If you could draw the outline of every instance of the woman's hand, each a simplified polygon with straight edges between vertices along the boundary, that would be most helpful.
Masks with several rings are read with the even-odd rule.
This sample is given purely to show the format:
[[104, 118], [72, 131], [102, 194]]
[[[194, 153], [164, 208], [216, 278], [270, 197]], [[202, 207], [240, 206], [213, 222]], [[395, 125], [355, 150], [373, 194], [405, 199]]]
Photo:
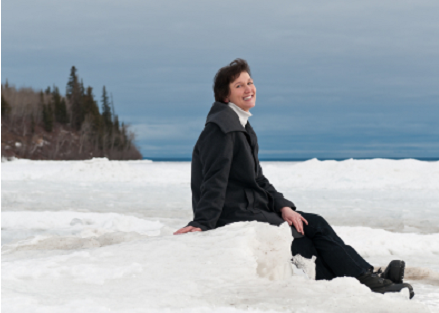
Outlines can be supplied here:
[[191, 232], [203, 231], [199, 228], [198, 228], [190, 226], [185, 226], [187, 227], [184, 227], [180, 229], [173, 233], [175, 235]]
[[308, 221], [304, 218], [298, 213], [293, 210], [289, 207], [285, 207], [281, 209], [282, 215], [282, 217], [290, 226], [293, 225], [297, 231], [303, 235], [304, 235], [303, 224], [304, 221], [308, 226]]

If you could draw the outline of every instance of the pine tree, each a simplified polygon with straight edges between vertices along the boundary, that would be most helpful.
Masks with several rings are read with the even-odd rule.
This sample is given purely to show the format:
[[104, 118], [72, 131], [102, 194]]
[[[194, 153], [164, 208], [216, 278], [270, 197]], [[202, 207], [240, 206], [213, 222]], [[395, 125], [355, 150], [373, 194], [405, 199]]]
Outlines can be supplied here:
[[44, 129], [48, 132], [51, 132], [53, 129], [53, 112], [51, 103], [45, 104], [43, 101], [43, 125]]
[[47, 105], [48, 119], [48, 130], [50, 133], [53, 129], [54, 121], [53, 107], [51, 102], [50, 101]]
[[10, 107], [9, 103], [4, 99], [3, 94], [1, 96], [1, 117], [6, 117], [8, 113], [9, 113], [11, 108]]
[[[52, 85], [37, 92], [26, 90], [18, 90], [14, 87], [9, 87], [7, 82], [2, 87], [1, 99], [2, 105], [1, 113], [2, 117], [2, 123], [8, 129], [24, 137], [31, 142], [33, 136], [51, 132], [50, 136], [52, 144], [39, 152], [38, 157], [61, 158], [73, 159], [82, 157], [97, 156], [106, 156], [112, 159], [124, 159], [139, 158], [140, 154], [132, 143], [134, 138], [128, 127], [121, 122], [115, 112], [113, 98], [104, 85], [101, 99], [95, 99], [91, 87], [84, 88], [84, 83], [77, 74], [77, 70], [73, 65], [71, 69], [69, 79], [66, 85], [66, 97], [62, 96], [58, 87]], [[34, 149], [20, 151], [19, 157], [36, 157]], [[17, 104], [16, 96], [26, 99], [30, 98], [35, 99], [29, 102], [21, 101]], [[69, 124], [64, 130], [59, 131], [60, 124]], [[8, 102], [10, 98], [14, 103], [13, 110]], [[74, 152], [78, 146], [80, 151]], [[100, 113], [100, 105], [102, 105], [102, 110]]]
[[70, 99], [73, 93], [73, 91], [74, 87], [77, 82], [76, 70], [75, 66], [72, 66], [70, 75], [69, 80], [66, 87], [66, 96], [69, 100]]
[[103, 142], [103, 148], [105, 149], [110, 148], [111, 150], [112, 144], [112, 138], [113, 134], [112, 125], [112, 116], [110, 104], [107, 92], [105, 86], [103, 86], [102, 99], [102, 112], [103, 130], [102, 134]]
[[52, 95], [52, 99], [54, 104], [54, 113], [56, 122], [63, 124], [66, 124], [68, 121], [67, 110], [65, 101], [61, 96], [58, 87], [54, 86], [53, 89]]
[[113, 121], [114, 124], [115, 122], [114, 118], [115, 119], [116, 118], [114, 106], [113, 97], [112, 92], [111, 95], [111, 106]]
[[112, 116], [111, 109], [108, 96], [106, 90], [105, 86], [103, 86], [102, 99], [102, 115], [104, 122], [105, 126], [110, 126], [112, 122]]
[[120, 127], [118, 117], [118, 115], [114, 115], [114, 128], [117, 133], [120, 133]]
[[83, 97], [83, 101], [84, 113], [85, 116], [90, 115], [92, 116], [93, 124], [93, 128], [98, 131], [100, 124], [100, 115], [98, 106], [94, 98], [91, 86], [87, 87], [86, 92]]
[[60, 123], [68, 124], [66, 123], [68, 123], [70, 119], [69, 118], [69, 114], [67, 108], [66, 102], [64, 98], [61, 98], [60, 111], [60, 118], [61, 116]]
[[72, 66], [70, 75], [69, 80], [67, 84], [66, 91], [66, 95], [70, 102], [71, 106], [71, 124], [74, 129], [79, 130], [81, 129], [82, 122], [84, 121], [84, 116], [82, 98], [83, 95], [81, 85], [78, 81], [78, 78], [76, 74], [76, 67]]

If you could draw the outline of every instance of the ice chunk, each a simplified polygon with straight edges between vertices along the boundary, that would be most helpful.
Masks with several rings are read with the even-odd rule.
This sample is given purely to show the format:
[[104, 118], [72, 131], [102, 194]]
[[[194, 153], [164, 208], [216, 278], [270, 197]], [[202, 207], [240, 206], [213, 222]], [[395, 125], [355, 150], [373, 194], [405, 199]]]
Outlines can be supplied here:
[[303, 271], [309, 279], [315, 280], [316, 276], [316, 263], [315, 265], [316, 256], [312, 256], [312, 258], [308, 259], [298, 254], [297, 253], [292, 259], [293, 264], [299, 269]]

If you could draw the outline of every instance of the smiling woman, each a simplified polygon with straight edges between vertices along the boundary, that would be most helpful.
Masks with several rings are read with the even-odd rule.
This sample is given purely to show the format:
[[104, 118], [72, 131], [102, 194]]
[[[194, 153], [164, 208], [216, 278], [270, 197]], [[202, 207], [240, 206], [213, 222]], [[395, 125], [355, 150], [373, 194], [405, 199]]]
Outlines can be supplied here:
[[373, 291], [381, 293], [398, 292], [406, 287], [410, 292], [410, 298], [414, 295], [412, 287], [402, 281], [405, 265], [403, 261], [393, 261], [383, 276], [373, 272], [373, 266], [367, 262], [351, 247], [346, 245], [324, 218], [319, 215], [297, 211], [294, 203], [284, 198], [283, 194], [277, 191], [264, 175], [259, 162], [258, 153], [259, 149], [256, 134], [248, 121], [250, 109], [255, 106], [256, 92], [247, 62], [241, 59], [237, 59], [229, 65], [220, 69], [215, 76], [214, 91], [216, 101], [208, 114], [206, 124], [193, 150], [191, 173], [192, 202], [194, 218], [187, 226], [177, 230], [175, 234], [210, 230], [236, 222], [249, 221], [256, 221], [278, 226], [286, 222], [290, 225], [294, 240], [291, 249], [293, 255], [299, 255], [306, 258], [316, 257], [316, 279], [330, 280], [337, 277], [354, 277]]
[[247, 112], [253, 107], [255, 106], [256, 96], [256, 88], [250, 75], [246, 72], [242, 72], [239, 76], [231, 85], [229, 96], [224, 100], [230, 103], [230, 102], [235, 104], [242, 109]]
[[[215, 78], [214, 92], [215, 92], [215, 101], [223, 101], [227, 103], [233, 103], [243, 110], [247, 112], [255, 106], [256, 98], [256, 88], [250, 75], [250, 69], [246, 61], [241, 59], [237, 59], [231, 63], [230, 69], [228, 68], [223, 68], [223, 71], [218, 72]], [[232, 69], [237, 73], [229, 73], [234, 75], [233, 76], [226, 73]], [[234, 81], [230, 81], [233, 77]]]

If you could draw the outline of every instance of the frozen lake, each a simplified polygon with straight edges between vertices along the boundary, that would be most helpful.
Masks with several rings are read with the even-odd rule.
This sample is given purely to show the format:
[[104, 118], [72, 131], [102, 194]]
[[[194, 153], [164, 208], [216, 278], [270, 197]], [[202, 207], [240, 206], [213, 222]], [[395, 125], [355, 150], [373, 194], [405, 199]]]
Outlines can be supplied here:
[[37, 161], [19, 160], [2, 163], [2, 309], [6, 312], [171, 312], [240, 312], [244, 311], [303, 312], [370, 312], [380, 310], [384, 312], [439, 312], [439, 162], [427, 162], [412, 160], [368, 160], [285, 162], [262, 162], [264, 173], [277, 189], [296, 204], [299, 210], [321, 214], [331, 223], [342, 238], [375, 266], [384, 266], [394, 259], [404, 259], [407, 265], [406, 280], [414, 285], [416, 296], [410, 301], [400, 294], [384, 295], [374, 294], [351, 278], [341, 278], [328, 282], [309, 280], [298, 271], [293, 274], [289, 261], [291, 240], [287, 229], [256, 223], [241, 223], [203, 233], [172, 236], [172, 232], [185, 225], [192, 217], [190, 187], [190, 162], [111, 161], [97, 159], [88, 161]]

